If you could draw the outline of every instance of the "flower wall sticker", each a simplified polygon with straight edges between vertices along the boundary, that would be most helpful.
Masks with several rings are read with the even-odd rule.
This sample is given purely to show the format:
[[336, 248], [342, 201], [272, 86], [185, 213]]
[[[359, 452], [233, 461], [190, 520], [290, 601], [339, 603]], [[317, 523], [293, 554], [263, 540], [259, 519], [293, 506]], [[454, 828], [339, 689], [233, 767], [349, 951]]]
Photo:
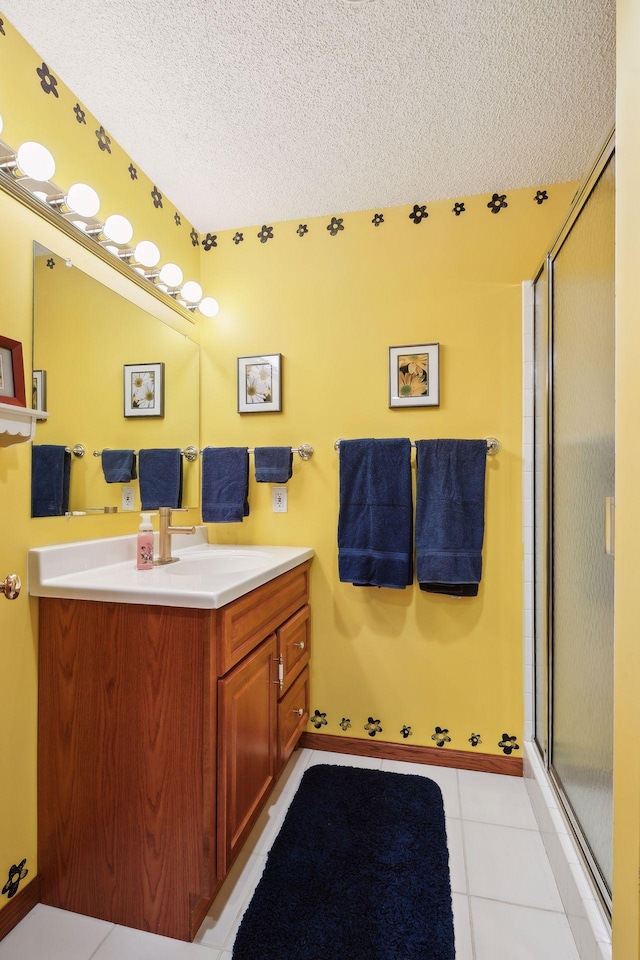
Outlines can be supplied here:
[[263, 225], [257, 236], [261, 243], [266, 243], [270, 239], [274, 238], [273, 230], [272, 226]]
[[413, 733], [411, 727], [406, 725], [401, 728], [400, 732], [401, 736], [405, 739], [413, 735]]
[[475, 747], [482, 743], [482, 740], [480, 734], [472, 733], [468, 739], [468, 741], [472, 747]]
[[538, 190], [533, 198], [535, 202], [540, 206], [544, 201], [549, 199], [548, 195], [546, 190]]
[[3, 34], [1, 35], [6, 36], [6, 34], [4, 28], [4, 22], [1, 18], [0, 21], [0, 34]]
[[350, 719], [343, 717], [339, 724], [340, 728], [345, 732], [352, 727]]
[[297, 235], [301, 238], [307, 233], [308, 233], [308, 226], [305, 224], [300, 224], [297, 229], [296, 231]]
[[236, 246], [244, 240], [244, 237], [242, 232], [236, 232], [236, 233], [232, 239], [234, 243]]
[[419, 205], [415, 204], [412, 211], [409, 215], [409, 219], [413, 221], [415, 225], [419, 224], [422, 220], [428, 217], [429, 215], [426, 209], [426, 205]]
[[204, 240], [202, 241], [202, 245], [205, 251], [209, 252], [212, 248], [217, 247], [217, 235], [212, 235], [211, 233], [207, 233]]
[[457, 216], [467, 211], [466, 210], [464, 202], [456, 202], [452, 208], [452, 212]]
[[381, 733], [383, 730], [380, 719], [375, 719], [370, 716], [367, 723], [364, 727], [370, 737], [375, 737], [377, 733]]
[[154, 185], [153, 189], [150, 193], [151, 197], [153, 201], [154, 208], [159, 209], [163, 208], [163, 196], [156, 186]]
[[138, 176], [136, 167], [131, 162], [128, 168], [129, 175], [130, 173], [131, 180], [136, 181]]
[[101, 151], [105, 151], [111, 155], [111, 141], [105, 130], [103, 126], [100, 126], [98, 130], [94, 131], [98, 141], [98, 145]]
[[86, 115], [84, 110], [80, 106], [78, 102], [73, 108], [76, 119], [79, 124], [86, 124]]
[[511, 755], [512, 751], [520, 749], [517, 743], [517, 736], [510, 736], [506, 733], [502, 733], [502, 740], [498, 743], [498, 747], [507, 755]]
[[52, 270], [55, 266], [55, 260], [52, 258], [48, 258], [46, 262], [46, 266]]
[[174, 215], [174, 221], [177, 227], [181, 226], [181, 219], [180, 214], [176, 211]]
[[343, 218], [332, 217], [330, 222], [326, 228], [329, 232], [331, 237], [335, 237], [339, 232], [344, 230]]
[[431, 735], [431, 739], [435, 741], [437, 747], [443, 747], [446, 743], [450, 743], [452, 739], [448, 734], [449, 732], [447, 728], [441, 728], [436, 725], [434, 734]]
[[196, 247], [199, 246], [199, 235], [195, 228], [192, 228], [190, 235], [192, 246]]
[[501, 195], [494, 193], [491, 200], [487, 205], [487, 208], [489, 208], [493, 214], [498, 214], [501, 209], [508, 207], [508, 203], [506, 201], [506, 194]]
[[58, 82], [54, 75], [50, 71], [46, 63], [43, 62], [41, 67], [36, 68], [36, 72], [40, 79], [40, 85], [43, 91], [47, 94], [53, 94], [55, 98], [59, 98], [59, 93], [56, 88]]
[[326, 713], [322, 713], [315, 709], [313, 716], [310, 717], [310, 722], [318, 729], [327, 724]]
[[384, 218], [383, 214], [376, 213], [373, 218], [371, 222], [376, 228], [384, 222]]
[[13, 864], [10, 868], [8, 874], [8, 878], [1, 891], [2, 895], [6, 895], [9, 900], [17, 893], [20, 881], [26, 877], [29, 871], [25, 869], [26, 857], [18, 864]]

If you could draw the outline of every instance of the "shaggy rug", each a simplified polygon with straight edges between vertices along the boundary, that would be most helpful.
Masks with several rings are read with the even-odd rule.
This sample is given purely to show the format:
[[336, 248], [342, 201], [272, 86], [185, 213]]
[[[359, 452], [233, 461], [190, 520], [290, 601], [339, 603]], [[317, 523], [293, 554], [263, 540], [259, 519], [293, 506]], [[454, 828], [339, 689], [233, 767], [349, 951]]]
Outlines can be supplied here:
[[233, 960], [452, 960], [455, 956], [448, 857], [442, 796], [439, 787], [426, 777], [335, 765], [315, 765], [305, 773], [269, 855], [260, 882], [242, 920], [233, 949]]

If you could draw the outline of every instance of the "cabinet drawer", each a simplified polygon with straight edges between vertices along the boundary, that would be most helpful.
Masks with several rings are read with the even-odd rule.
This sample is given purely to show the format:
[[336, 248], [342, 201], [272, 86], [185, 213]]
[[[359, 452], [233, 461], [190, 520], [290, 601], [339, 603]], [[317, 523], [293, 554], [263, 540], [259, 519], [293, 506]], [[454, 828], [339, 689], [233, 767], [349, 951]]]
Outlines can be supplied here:
[[299, 738], [306, 726], [309, 715], [309, 669], [306, 667], [278, 703], [278, 770], [282, 769], [295, 748]]
[[219, 630], [217, 643], [218, 663], [218, 675], [224, 675], [302, 606], [309, 601], [309, 574], [310, 560], [283, 574], [219, 610]]
[[310, 608], [308, 603], [277, 630], [278, 642], [278, 653], [283, 666], [283, 672], [282, 693], [286, 692], [294, 679], [309, 661], [310, 657]]

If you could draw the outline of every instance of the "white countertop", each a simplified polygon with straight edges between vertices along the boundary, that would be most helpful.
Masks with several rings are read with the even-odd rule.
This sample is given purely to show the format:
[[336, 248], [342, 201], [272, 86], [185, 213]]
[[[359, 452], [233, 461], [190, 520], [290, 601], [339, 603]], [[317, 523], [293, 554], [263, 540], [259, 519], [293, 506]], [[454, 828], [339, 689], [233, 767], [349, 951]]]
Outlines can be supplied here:
[[136, 535], [66, 543], [30, 549], [28, 553], [28, 589], [31, 596], [209, 609], [219, 608], [315, 556], [312, 548], [264, 545], [216, 545], [207, 543], [207, 526], [198, 526], [195, 535], [172, 535], [172, 555], [181, 558], [178, 562], [142, 571], [136, 569]]

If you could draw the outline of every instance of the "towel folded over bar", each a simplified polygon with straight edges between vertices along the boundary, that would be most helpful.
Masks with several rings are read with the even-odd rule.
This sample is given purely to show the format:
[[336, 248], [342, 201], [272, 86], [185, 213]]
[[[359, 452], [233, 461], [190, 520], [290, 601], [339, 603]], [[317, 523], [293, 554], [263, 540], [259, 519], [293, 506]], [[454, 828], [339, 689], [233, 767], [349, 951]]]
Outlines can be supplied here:
[[245, 516], [249, 516], [248, 489], [249, 465], [248, 447], [206, 447], [202, 452], [202, 518], [205, 523], [241, 522]]
[[134, 450], [120, 450], [104, 449], [101, 454], [101, 462], [104, 476], [107, 483], [126, 483], [137, 478], [136, 465], [136, 455]]
[[142, 510], [155, 510], [162, 506], [177, 508], [181, 507], [182, 495], [183, 469], [181, 452], [179, 448], [154, 448], [150, 449], [140, 449], [138, 457], [139, 479], [141, 506]]
[[482, 549], [484, 533], [485, 483], [487, 447], [486, 440], [416, 440], [416, 574], [421, 590], [464, 597], [476, 596], [482, 573]]
[[31, 486], [32, 498], [31, 517], [63, 516], [69, 509], [69, 494], [71, 455], [64, 445], [32, 445], [32, 482]]
[[285, 483], [292, 477], [292, 469], [293, 455], [291, 447], [256, 447], [254, 451], [255, 478], [257, 482]]
[[340, 464], [340, 506], [338, 527], [339, 579], [356, 585], [386, 587], [402, 589], [413, 582], [412, 486], [411, 481], [411, 441], [406, 438], [394, 439], [341, 440], [339, 448]]

